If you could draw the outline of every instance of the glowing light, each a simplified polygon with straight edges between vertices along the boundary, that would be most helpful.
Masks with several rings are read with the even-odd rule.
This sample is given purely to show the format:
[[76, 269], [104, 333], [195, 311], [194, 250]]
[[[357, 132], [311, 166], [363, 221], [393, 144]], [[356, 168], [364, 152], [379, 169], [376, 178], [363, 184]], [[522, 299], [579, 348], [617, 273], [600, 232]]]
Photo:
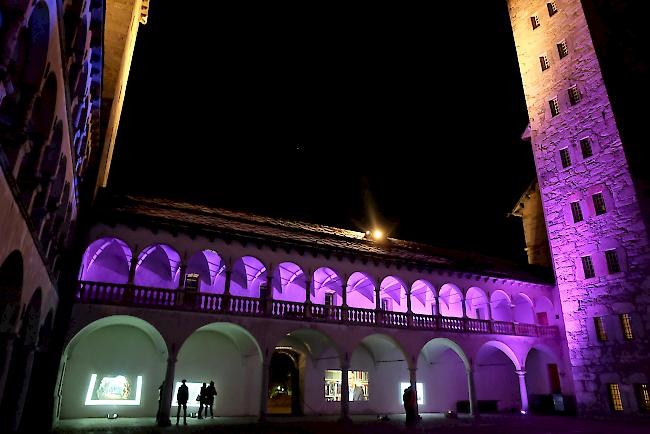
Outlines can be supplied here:
[[[115, 377], [103, 377], [97, 390], [94, 389], [97, 381], [97, 374], [92, 374], [85, 400], [85, 406], [96, 405], [129, 406], [140, 405], [143, 377], [137, 375], [135, 396], [134, 399], [126, 399], [131, 395], [129, 382], [125, 376], [119, 375]], [[103, 397], [109, 399], [94, 399], [93, 395]]]
[[379, 229], [375, 229], [373, 232], [373, 238], [377, 240], [379, 240], [383, 238], [383, 232], [380, 230]]
[[522, 410], [519, 412], [523, 415], [526, 415], [527, 413], [527, 411], [526, 410]]
[[[192, 382], [187, 382], [185, 383], [188, 388], [188, 394], [189, 398], [187, 403], [187, 407], [199, 407], [199, 402], [194, 399], [200, 394], [202, 383]], [[178, 406], [177, 396], [177, 392], [182, 383], [177, 381], [174, 391], [173, 397], [172, 406]]]
[[[420, 382], [416, 383], [417, 402], [420, 406], [424, 404], [424, 390], [423, 383]], [[399, 402], [402, 402], [403, 395], [403, 391], [410, 386], [410, 383], [405, 382], [401, 382], [400, 384], [399, 397]]]

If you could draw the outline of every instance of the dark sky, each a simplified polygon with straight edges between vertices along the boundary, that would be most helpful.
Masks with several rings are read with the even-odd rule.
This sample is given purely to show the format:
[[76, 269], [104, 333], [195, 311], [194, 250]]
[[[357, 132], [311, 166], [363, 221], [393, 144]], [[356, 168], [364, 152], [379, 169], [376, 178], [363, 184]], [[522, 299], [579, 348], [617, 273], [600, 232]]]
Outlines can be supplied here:
[[202, 202], [217, 206], [362, 230], [371, 225], [372, 214], [395, 237], [458, 249], [466, 249], [524, 261], [521, 220], [505, 217], [535, 174], [530, 146], [519, 139], [528, 119], [505, 0], [472, 2], [435, 2], [433, 7], [359, 5], [303, 4], [227, 7], [216, 1], [180, 8], [177, 2], [152, 2], [148, 24], [140, 28], [109, 183], [111, 190]]

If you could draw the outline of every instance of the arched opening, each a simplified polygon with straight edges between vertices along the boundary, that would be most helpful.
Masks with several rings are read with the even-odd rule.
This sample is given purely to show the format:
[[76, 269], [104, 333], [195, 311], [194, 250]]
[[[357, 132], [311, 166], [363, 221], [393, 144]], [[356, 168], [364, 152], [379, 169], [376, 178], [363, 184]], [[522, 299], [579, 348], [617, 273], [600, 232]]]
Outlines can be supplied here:
[[485, 293], [481, 288], [475, 287], [471, 287], [466, 294], [466, 313], [468, 318], [481, 319], [485, 320], [490, 318], [489, 313], [488, 299]]
[[514, 321], [520, 323], [531, 324], [535, 324], [535, 315], [532, 301], [526, 294], [520, 293], [513, 296], [512, 301], [514, 305], [513, 310]]
[[543, 296], [538, 296], [535, 301], [535, 309], [536, 323], [539, 325], [544, 325], [544, 326], [556, 324], [555, 311], [552, 302], [547, 297]]
[[550, 349], [540, 346], [531, 348], [526, 358], [525, 367], [526, 384], [529, 402], [529, 408], [531, 412], [542, 414], [549, 414], [559, 411], [564, 411], [564, 401], [562, 395], [562, 390], [560, 366], [558, 359]]
[[332, 268], [322, 267], [314, 270], [311, 292], [311, 302], [316, 304], [338, 306], [342, 306], [342, 289], [343, 283], [340, 277]]
[[402, 312], [407, 312], [408, 308], [406, 288], [405, 284], [400, 279], [393, 276], [388, 276], [383, 279], [380, 285], [380, 295], [381, 309], [385, 311]]
[[116, 238], [102, 238], [95, 241], [88, 246], [83, 256], [81, 267], [79, 275], [79, 280], [86, 281], [101, 282], [123, 284], [127, 283], [129, 278], [129, 271], [132, 255], [131, 250], [125, 242]]
[[295, 302], [306, 302], [306, 278], [302, 269], [296, 264], [289, 262], [283, 262], [278, 265], [273, 274], [272, 285], [273, 288], [272, 295], [273, 300], [281, 300]]
[[158, 409], [159, 386], [165, 377], [167, 361], [167, 346], [159, 332], [148, 322], [132, 316], [115, 315], [103, 318], [90, 324], [76, 334], [67, 346], [62, 357], [59, 379], [60, 400], [56, 407], [56, 414], [59, 419], [69, 419], [99, 417], [106, 417], [107, 413], [118, 413], [120, 417], [154, 417]]
[[418, 359], [417, 381], [422, 383], [423, 396], [418, 396], [420, 412], [441, 412], [445, 413], [451, 410], [466, 414], [470, 412], [467, 372], [469, 365], [469, 361], [463, 350], [453, 341], [443, 338], [435, 338], [426, 343], [420, 352]]
[[231, 277], [231, 286], [230, 291], [233, 296], [251, 297], [260, 298], [260, 286], [266, 287], [267, 276], [266, 269], [262, 262], [257, 258], [250, 256], [244, 256], [236, 261], [233, 265]]
[[155, 244], [144, 249], [139, 255], [136, 267], [134, 281], [136, 285], [161, 288], [173, 289], [178, 287], [178, 274], [180, 266], [180, 255], [171, 247], [165, 244]]
[[519, 378], [516, 372], [520, 367], [513, 350], [501, 342], [488, 342], [481, 347], [476, 357], [475, 381], [479, 412], [519, 412], [521, 408], [521, 402], [519, 384]]
[[176, 393], [181, 381], [185, 379], [190, 391], [187, 411], [197, 412], [200, 404], [196, 399], [203, 382], [209, 384], [213, 380], [217, 394], [214, 400], [213, 413], [219, 416], [235, 416], [256, 415], [259, 410], [259, 402], [261, 383], [261, 352], [255, 338], [244, 328], [234, 323], [210, 323], [194, 331], [185, 341], [179, 350], [175, 372], [174, 390], [171, 415], [172, 419], [177, 413]]
[[424, 280], [416, 280], [411, 287], [411, 308], [413, 313], [417, 314], [432, 315], [436, 314], [435, 295], [435, 289], [432, 284]]
[[[321, 331], [313, 329], [299, 329], [289, 333], [277, 343], [275, 349], [275, 353], [283, 353], [290, 357], [297, 370], [298, 377], [291, 373], [292, 382], [291, 400], [281, 396], [277, 403], [290, 401], [290, 414], [338, 414], [340, 410], [340, 403], [341, 371], [339, 349], [333, 339]], [[277, 384], [274, 386], [270, 380], [269, 387], [269, 397], [278, 393]], [[291, 367], [283, 372], [293, 372]], [[269, 399], [269, 409], [271, 409], [271, 399]], [[288, 408], [285, 404], [285, 413]]]
[[354, 272], [349, 278], [347, 284], [347, 289], [346, 299], [348, 307], [371, 309], [375, 309], [376, 305], [375, 294], [375, 286], [372, 279], [366, 274], [362, 272]]
[[391, 337], [381, 334], [373, 334], [364, 338], [354, 350], [350, 359], [351, 380], [349, 386], [351, 393], [350, 412], [359, 414], [376, 413], [403, 413], [402, 384], [410, 381], [408, 366], [408, 357], [399, 344]]
[[463, 317], [463, 295], [461, 290], [455, 285], [447, 283], [440, 288], [439, 295], [440, 313], [442, 316], [453, 317]]
[[183, 285], [186, 289], [192, 289], [206, 293], [223, 294], [225, 289], [226, 277], [226, 267], [224, 262], [217, 252], [213, 250], [203, 250], [193, 255], [188, 261], [185, 275]]
[[22, 255], [18, 250], [14, 250], [5, 258], [0, 268], [0, 309], [1, 314], [0, 319], [0, 332], [5, 333], [9, 333], [15, 330], [19, 319], [23, 286], [23, 262]]
[[502, 290], [497, 290], [492, 293], [491, 298], [491, 305], [492, 319], [496, 321], [512, 322], [513, 320], [510, 297]]
[[267, 410], [268, 414], [298, 415], [302, 414], [300, 406], [300, 378], [298, 366], [299, 355], [293, 351], [288, 349], [276, 349], [272, 354], [269, 366], [269, 384]]

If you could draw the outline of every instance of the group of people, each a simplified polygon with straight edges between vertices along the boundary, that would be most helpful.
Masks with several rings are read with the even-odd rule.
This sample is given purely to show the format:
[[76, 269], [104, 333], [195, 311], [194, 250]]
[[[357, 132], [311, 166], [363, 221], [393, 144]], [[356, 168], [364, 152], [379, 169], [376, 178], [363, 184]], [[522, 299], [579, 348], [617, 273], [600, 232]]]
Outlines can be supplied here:
[[[204, 382], [196, 399], [199, 403], [200, 406], [198, 414], [198, 419], [202, 419], [208, 415], [208, 409], [211, 417], [214, 418], [213, 411], [214, 398], [218, 394], [214, 385], [214, 381], [211, 381], [209, 386]], [[183, 410], [184, 424], [187, 425], [186, 416], [187, 418], [187, 403], [189, 399], [189, 389], [184, 378], [177, 392], [177, 400], [178, 404], [177, 411], [177, 418], [176, 425], [179, 425], [180, 412], [182, 406]]]

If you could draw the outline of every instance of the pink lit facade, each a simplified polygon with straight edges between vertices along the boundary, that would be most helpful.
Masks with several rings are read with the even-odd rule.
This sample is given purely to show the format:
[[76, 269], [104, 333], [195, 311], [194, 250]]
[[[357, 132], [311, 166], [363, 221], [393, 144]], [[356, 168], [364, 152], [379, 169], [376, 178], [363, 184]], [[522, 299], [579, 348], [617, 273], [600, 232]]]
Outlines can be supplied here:
[[[630, 174], [625, 145], [622, 141], [581, 2], [577, 0], [547, 1], [509, 0], [508, 4], [530, 121], [530, 135], [555, 275], [561, 301], [578, 406], [582, 413], [639, 413], [645, 411], [640, 387], [647, 386], [650, 375], [648, 332], [650, 321], [648, 310], [650, 299], [650, 253], [647, 230], [637, 196], [637, 180]], [[622, 408], [615, 408], [611, 392], [612, 384], [620, 390]]]

